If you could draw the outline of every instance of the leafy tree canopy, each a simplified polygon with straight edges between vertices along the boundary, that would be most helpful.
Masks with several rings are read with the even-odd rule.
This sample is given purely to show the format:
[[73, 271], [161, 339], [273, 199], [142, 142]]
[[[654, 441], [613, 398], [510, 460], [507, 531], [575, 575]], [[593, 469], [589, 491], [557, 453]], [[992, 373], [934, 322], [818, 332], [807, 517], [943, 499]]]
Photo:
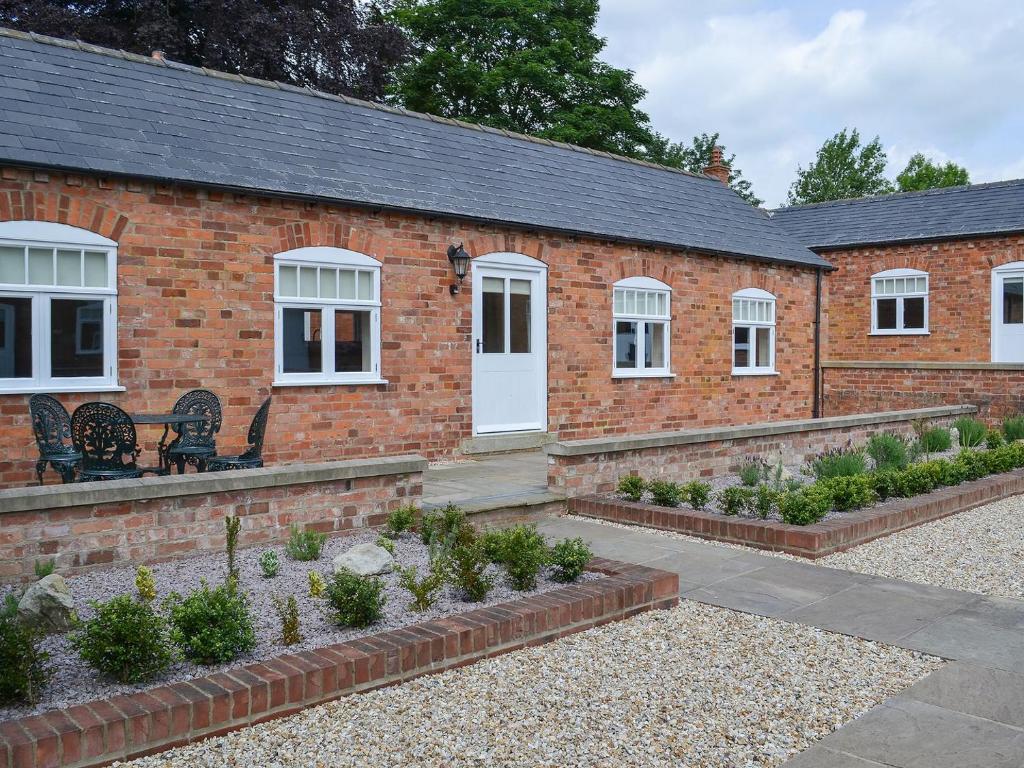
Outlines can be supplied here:
[[742, 171], [735, 165], [735, 155], [728, 155], [719, 138], [720, 134], [716, 132], [712, 134], [705, 133], [695, 136], [689, 144], [671, 142], [663, 137], [658, 137], [659, 141], [650, 154], [650, 160], [666, 165], [679, 168], [695, 173], [702, 173], [710, 163], [712, 150], [716, 145], [722, 148], [723, 156], [722, 163], [729, 168], [729, 186], [754, 207], [762, 205], [763, 200], [754, 195], [750, 181], [743, 178]]
[[950, 161], [940, 165], [927, 158], [920, 152], [911, 157], [905, 169], [896, 178], [897, 186], [900, 192], [923, 190], [970, 184], [968, 170]]
[[891, 182], [883, 176], [888, 161], [878, 136], [863, 146], [857, 129], [844, 129], [823, 143], [814, 160], [807, 168], [800, 166], [797, 171], [797, 178], [789, 189], [788, 201], [790, 205], [806, 204], [888, 193], [894, 191]]
[[163, 50], [167, 57], [181, 62], [370, 99], [383, 99], [387, 82], [408, 49], [403, 33], [372, 3], [366, 5], [358, 0], [278, 0], [270, 3], [257, 0], [79, 0], [70, 3], [53, 0], [0, 0], [0, 25], [65, 38], [75, 38], [148, 56], [154, 50]]

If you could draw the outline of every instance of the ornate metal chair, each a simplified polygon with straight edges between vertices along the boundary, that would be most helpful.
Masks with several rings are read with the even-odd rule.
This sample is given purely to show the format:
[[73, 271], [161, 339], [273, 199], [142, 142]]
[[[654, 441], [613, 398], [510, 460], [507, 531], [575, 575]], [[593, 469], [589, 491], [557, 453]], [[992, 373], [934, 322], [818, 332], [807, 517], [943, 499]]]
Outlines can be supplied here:
[[143, 470], [136, 465], [136, 460], [141, 450], [138, 445], [135, 426], [129, 415], [115, 405], [102, 402], [89, 402], [76, 409], [71, 418], [71, 432], [74, 448], [82, 453], [82, 463], [78, 478], [80, 482], [98, 480], [137, 478], [142, 476]]
[[174, 425], [173, 428], [177, 435], [167, 446], [166, 455], [169, 464], [174, 461], [179, 474], [184, 473], [186, 463], [196, 466], [199, 471], [203, 471], [207, 460], [216, 455], [215, 435], [219, 432], [222, 422], [221, 402], [213, 392], [203, 389], [196, 389], [186, 393], [179, 398], [172, 409], [173, 414], [204, 416], [207, 421]]
[[237, 456], [218, 456], [208, 459], [205, 467], [207, 471], [220, 471], [234, 469], [258, 468], [263, 466], [262, 451], [265, 432], [268, 420], [271, 399], [269, 396], [259, 408], [251, 423], [248, 434], [248, 449]]
[[39, 458], [36, 464], [36, 472], [41, 485], [43, 481], [43, 475], [48, 464], [60, 475], [64, 483], [74, 482], [76, 472], [82, 459], [82, 454], [71, 445], [71, 418], [62, 404], [52, 396], [44, 394], [36, 394], [29, 399], [29, 406], [33, 429], [39, 453]]

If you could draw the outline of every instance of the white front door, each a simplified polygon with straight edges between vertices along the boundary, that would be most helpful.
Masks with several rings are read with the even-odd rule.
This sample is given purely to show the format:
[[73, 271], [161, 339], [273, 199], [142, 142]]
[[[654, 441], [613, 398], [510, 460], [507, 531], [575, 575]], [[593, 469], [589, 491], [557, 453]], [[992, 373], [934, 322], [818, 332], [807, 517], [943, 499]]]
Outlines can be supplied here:
[[472, 266], [473, 318], [473, 374], [472, 389], [474, 434], [528, 431], [543, 431], [546, 427], [546, 269], [542, 262], [517, 254], [493, 254], [475, 259]]
[[993, 276], [992, 329], [992, 358], [994, 362], [1024, 362], [1024, 264], [1018, 269], [1013, 269], [1018, 265], [1008, 265], [994, 271]]

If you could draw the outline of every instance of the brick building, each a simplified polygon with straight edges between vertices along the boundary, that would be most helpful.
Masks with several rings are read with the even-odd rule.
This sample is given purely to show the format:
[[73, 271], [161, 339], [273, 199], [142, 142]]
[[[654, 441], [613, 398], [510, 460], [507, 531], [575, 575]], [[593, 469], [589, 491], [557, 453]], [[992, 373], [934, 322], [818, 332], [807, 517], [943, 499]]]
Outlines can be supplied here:
[[[30, 392], [56, 392], [70, 409], [87, 400], [106, 399], [132, 412], [167, 410], [183, 390], [201, 386], [217, 391], [225, 406], [223, 450], [240, 445], [253, 410], [270, 393], [274, 399], [266, 452], [269, 462], [299, 462], [416, 452], [435, 457], [563, 439], [812, 416], [815, 400], [816, 291], [827, 264], [713, 177], [689, 174], [613, 156], [314, 92], [6, 30], [0, 36], [0, 404], [0, 486], [29, 483], [36, 455], [26, 406]], [[463, 283], [448, 256], [461, 242], [471, 261]]]
[[982, 417], [995, 421], [1024, 410], [1024, 179], [778, 209], [772, 219], [801, 242], [833, 263], [837, 269], [827, 276], [822, 326], [823, 412], [828, 415], [965, 403], [978, 404]]

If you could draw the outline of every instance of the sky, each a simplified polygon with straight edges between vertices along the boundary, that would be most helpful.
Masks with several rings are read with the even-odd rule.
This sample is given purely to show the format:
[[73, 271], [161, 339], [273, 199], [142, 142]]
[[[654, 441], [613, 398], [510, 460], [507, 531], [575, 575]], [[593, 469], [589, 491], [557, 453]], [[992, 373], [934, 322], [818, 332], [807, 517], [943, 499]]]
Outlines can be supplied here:
[[967, 167], [972, 183], [1024, 177], [1024, 2], [1020, 0], [829, 0], [784, 2], [763, 0], [602, 0], [597, 32], [609, 41], [602, 58], [613, 65], [632, 70], [648, 95], [642, 104], [657, 131], [675, 140], [687, 141], [697, 133], [716, 131], [757, 194], [771, 207], [783, 204], [798, 167], [810, 164], [822, 142], [845, 127], [858, 128], [864, 141], [879, 135], [889, 158], [887, 175], [893, 179], [915, 152]]

